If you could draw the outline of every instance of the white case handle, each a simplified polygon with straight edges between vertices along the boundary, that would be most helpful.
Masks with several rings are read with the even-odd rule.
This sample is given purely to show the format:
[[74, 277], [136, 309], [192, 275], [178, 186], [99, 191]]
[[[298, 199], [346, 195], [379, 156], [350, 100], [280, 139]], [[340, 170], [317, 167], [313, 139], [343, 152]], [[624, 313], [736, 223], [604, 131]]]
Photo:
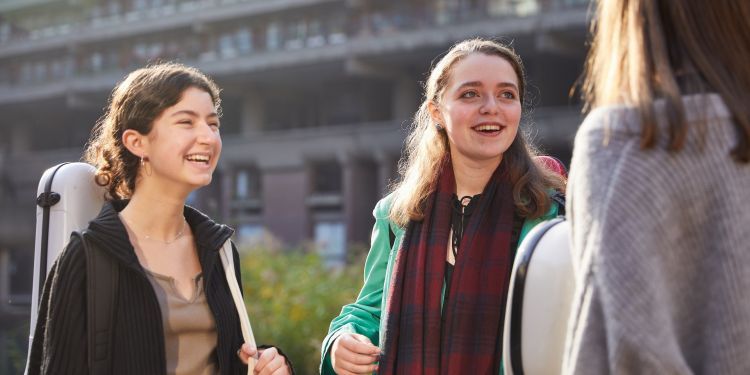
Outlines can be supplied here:
[[[252, 346], [257, 348], [249, 318], [246, 308], [235, 274], [234, 260], [233, 259], [231, 240], [228, 239], [224, 244], [220, 252], [221, 259], [225, 272], [227, 280], [240, 320], [242, 334], [244, 341]], [[257, 353], [256, 356], [249, 358], [248, 365], [248, 375], [252, 375], [257, 359]]]

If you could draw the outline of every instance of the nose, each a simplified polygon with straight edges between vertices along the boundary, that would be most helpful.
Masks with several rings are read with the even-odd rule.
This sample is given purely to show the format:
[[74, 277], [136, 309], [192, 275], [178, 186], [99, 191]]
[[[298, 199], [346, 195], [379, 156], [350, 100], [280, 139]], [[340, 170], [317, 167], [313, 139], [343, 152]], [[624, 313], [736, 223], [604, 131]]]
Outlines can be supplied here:
[[200, 125], [196, 127], [196, 136], [198, 143], [203, 144], [212, 144], [218, 141], [219, 135], [218, 131], [213, 128], [207, 121], [203, 121]]
[[480, 109], [480, 114], [486, 115], [490, 115], [497, 114], [499, 110], [499, 105], [500, 105], [499, 101], [495, 96], [491, 95], [486, 95], [483, 100]]

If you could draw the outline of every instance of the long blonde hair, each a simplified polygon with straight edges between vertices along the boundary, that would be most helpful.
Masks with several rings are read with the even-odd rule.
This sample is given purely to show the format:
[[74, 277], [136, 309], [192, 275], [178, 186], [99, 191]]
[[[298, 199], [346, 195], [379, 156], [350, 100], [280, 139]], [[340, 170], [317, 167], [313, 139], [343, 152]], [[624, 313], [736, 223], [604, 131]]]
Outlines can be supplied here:
[[664, 99], [668, 125], [668, 151], [680, 151], [684, 145], [687, 134], [685, 111], [681, 98], [683, 94], [714, 91], [720, 95], [732, 114], [738, 142], [731, 154], [737, 161], [750, 162], [750, 48], [750, 2], [729, 0], [711, 1], [676, 0], [599, 0], [597, 8], [597, 15], [591, 27], [593, 38], [592, 46], [587, 60], [582, 91], [587, 110], [604, 105], [623, 104], [635, 107], [640, 114], [642, 125], [640, 144], [643, 149], [654, 147], [659, 137], [653, 105], [654, 99]]
[[[407, 137], [404, 154], [399, 163], [399, 172], [401, 179], [392, 187], [392, 203], [389, 215], [390, 219], [399, 226], [405, 227], [410, 220], [418, 221], [424, 218], [424, 203], [428, 196], [433, 193], [439, 173], [449, 151], [448, 138], [444, 130], [438, 130], [429, 109], [431, 103], [439, 104], [454, 66], [468, 55], [475, 53], [501, 57], [510, 63], [517, 75], [519, 86], [519, 92], [523, 108], [526, 86], [524, 71], [520, 57], [510, 48], [495, 41], [480, 39], [471, 39], [456, 44], [439, 61], [432, 69], [425, 85], [424, 99], [414, 117], [411, 130]], [[513, 189], [514, 200], [519, 216], [533, 218], [540, 217], [548, 211], [551, 204], [547, 194], [550, 188], [564, 190], [564, 182], [562, 178], [538, 166], [532, 158], [537, 152], [530, 147], [525, 135], [520, 132], [503, 156], [503, 163], [508, 163]]]

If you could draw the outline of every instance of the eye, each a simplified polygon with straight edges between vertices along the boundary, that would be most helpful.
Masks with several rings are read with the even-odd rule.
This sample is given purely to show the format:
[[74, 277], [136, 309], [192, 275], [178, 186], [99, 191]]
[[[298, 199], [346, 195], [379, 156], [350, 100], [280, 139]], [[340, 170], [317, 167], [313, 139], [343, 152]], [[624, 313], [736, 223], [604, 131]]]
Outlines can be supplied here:
[[500, 96], [505, 99], [515, 99], [516, 97], [515, 93], [511, 91], [505, 91], [501, 93]]
[[178, 124], [185, 125], [192, 125], [192, 123], [193, 123], [191, 119], [181, 119], [177, 121]]
[[220, 124], [219, 122], [209, 122], [208, 125], [213, 128], [218, 129], [219, 129], [221, 125]]
[[464, 92], [458, 97], [463, 98], [473, 98], [478, 96], [478, 93], [475, 91], [472, 90]]

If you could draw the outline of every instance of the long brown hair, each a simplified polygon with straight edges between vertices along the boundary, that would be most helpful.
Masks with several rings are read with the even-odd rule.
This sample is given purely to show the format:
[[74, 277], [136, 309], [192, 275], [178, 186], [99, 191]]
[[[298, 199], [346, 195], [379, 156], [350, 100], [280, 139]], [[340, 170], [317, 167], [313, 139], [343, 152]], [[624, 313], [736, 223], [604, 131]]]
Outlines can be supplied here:
[[589, 110], [603, 105], [622, 104], [635, 107], [640, 114], [642, 125], [641, 148], [654, 148], [659, 137], [653, 105], [655, 99], [664, 99], [668, 129], [668, 150], [677, 152], [683, 148], [688, 130], [681, 95], [702, 92], [717, 92], [732, 114], [738, 142], [731, 152], [733, 159], [745, 163], [750, 161], [750, 46], [750, 2], [730, 0], [703, 1], [685, 0], [599, 0], [592, 28], [593, 40], [584, 75], [583, 96]]
[[107, 199], [118, 199], [129, 198], [133, 193], [140, 166], [140, 159], [126, 148], [121, 140], [125, 130], [132, 129], [144, 135], [150, 133], [154, 122], [164, 110], [176, 104], [186, 89], [193, 87], [203, 90], [209, 94], [218, 113], [221, 114], [219, 89], [213, 81], [195, 68], [171, 62], [149, 66], [132, 72], [114, 88], [111, 94], [106, 111], [94, 127], [84, 155], [84, 160], [96, 167], [96, 182], [107, 189]]
[[[400, 226], [405, 226], [411, 220], [421, 220], [424, 216], [424, 201], [434, 190], [440, 167], [449, 151], [447, 135], [444, 130], [438, 130], [430, 114], [430, 103], [439, 104], [455, 64], [471, 54], [476, 53], [501, 57], [510, 63], [518, 78], [520, 96], [523, 109], [527, 106], [524, 102], [526, 86], [525, 75], [521, 59], [511, 48], [495, 41], [480, 39], [470, 39], [454, 45], [431, 70], [425, 85], [424, 99], [414, 117], [411, 130], [406, 140], [404, 155], [399, 163], [399, 171], [401, 178], [392, 188], [393, 199], [389, 216], [392, 221]], [[526, 134], [520, 131], [503, 157], [503, 163], [507, 163], [513, 185], [513, 196], [518, 213], [523, 217], [536, 218], [545, 214], [550, 209], [549, 189], [564, 190], [564, 182], [562, 178], [535, 163], [532, 158], [538, 153], [530, 145]]]

